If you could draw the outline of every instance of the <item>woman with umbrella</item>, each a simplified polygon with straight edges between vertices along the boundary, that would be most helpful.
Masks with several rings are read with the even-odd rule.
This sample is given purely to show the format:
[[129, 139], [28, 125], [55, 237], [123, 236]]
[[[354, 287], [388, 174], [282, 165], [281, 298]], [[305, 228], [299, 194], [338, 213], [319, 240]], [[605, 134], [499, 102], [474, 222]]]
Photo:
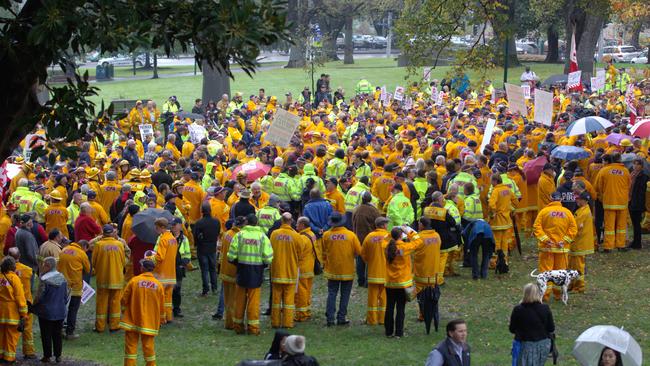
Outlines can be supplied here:
[[551, 350], [551, 336], [555, 329], [552, 313], [548, 305], [542, 303], [541, 294], [536, 284], [530, 283], [524, 286], [523, 293], [523, 298], [520, 304], [516, 305], [513, 310], [511, 315], [509, 329], [515, 336], [513, 343], [513, 366], [540, 366], [544, 365]]
[[620, 353], [608, 347], [604, 347], [602, 351], [598, 362], [598, 366], [623, 366], [622, 359]]

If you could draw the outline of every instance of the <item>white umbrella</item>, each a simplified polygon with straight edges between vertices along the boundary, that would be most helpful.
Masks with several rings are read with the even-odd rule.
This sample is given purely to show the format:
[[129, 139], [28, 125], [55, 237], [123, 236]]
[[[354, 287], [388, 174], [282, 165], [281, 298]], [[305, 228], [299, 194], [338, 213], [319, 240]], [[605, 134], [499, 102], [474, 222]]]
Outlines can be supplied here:
[[601, 117], [593, 116], [589, 116], [577, 120], [572, 123], [567, 127], [566, 132], [566, 136], [570, 136], [583, 135], [592, 132], [606, 129], [613, 126], [612, 122], [608, 120]]
[[642, 351], [640, 346], [629, 333], [620, 328], [608, 325], [599, 325], [590, 328], [585, 331], [577, 338], [572, 354], [582, 366], [598, 366], [599, 357], [604, 347], [610, 348], [620, 353], [624, 366], [642, 366]]

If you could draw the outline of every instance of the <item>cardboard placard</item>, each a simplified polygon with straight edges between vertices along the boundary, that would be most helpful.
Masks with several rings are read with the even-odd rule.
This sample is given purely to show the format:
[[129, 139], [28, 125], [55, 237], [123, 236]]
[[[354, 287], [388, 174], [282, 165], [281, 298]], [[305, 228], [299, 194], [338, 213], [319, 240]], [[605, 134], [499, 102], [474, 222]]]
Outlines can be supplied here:
[[404, 87], [398, 86], [397, 86], [393, 97], [394, 99], [400, 101], [400, 102], [404, 100], [404, 91], [405, 91]]
[[571, 88], [579, 86], [581, 83], [581, 70], [577, 70], [579, 71], [572, 72], [568, 74], [567, 81], [567, 88]]
[[553, 93], [537, 89], [535, 93], [534, 121], [541, 123], [547, 126], [552, 126], [553, 106]]
[[188, 127], [190, 135], [190, 139], [193, 144], [199, 144], [202, 139], [207, 137], [207, 131], [204, 126], [194, 123], [188, 126]]
[[141, 124], [137, 127], [139, 127], [140, 135], [142, 141], [145, 142], [147, 136], [151, 136], [153, 139], [154, 134], [152, 125], [150, 124]]
[[424, 81], [430, 81], [430, 77], [432, 69], [431, 67], [424, 67], [423, 70], [423, 77]]
[[505, 84], [507, 99], [508, 97], [509, 108], [514, 112], [519, 112], [522, 116], [526, 116], [528, 113], [522, 88], [520, 86], [511, 84]]
[[465, 108], [465, 101], [463, 100], [461, 100], [458, 104], [456, 108], [456, 112], [457, 114], [461, 114], [464, 110]]
[[95, 292], [95, 291], [87, 282], [83, 281], [83, 285], [81, 299], [81, 304], [85, 304], [86, 303], [94, 296]]
[[482, 153], [485, 148], [489, 143], [493, 134], [496, 121], [495, 119], [488, 119], [485, 129], [482, 142], [480, 147], [479, 149], [479, 153]]
[[296, 129], [299, 125], [300, 119], [299, 117], [288, 112], [282, 109], [278, 108], [264, 140], [284, 148], [288, 147]]
[[530, 85], [521, 85], [522, 90], [524, 97], [524, 99], [530, 99], [531, 97], [531, 92]]

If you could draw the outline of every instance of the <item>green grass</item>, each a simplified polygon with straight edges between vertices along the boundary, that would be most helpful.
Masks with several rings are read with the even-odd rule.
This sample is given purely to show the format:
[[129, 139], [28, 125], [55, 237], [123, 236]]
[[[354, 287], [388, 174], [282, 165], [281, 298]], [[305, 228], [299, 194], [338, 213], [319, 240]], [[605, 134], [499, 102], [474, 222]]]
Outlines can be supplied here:
[[[444, 337], [444, 324], [451, 319], [461, 317], [468, 321], [469, 341], [473, 350], [473, 364], [483, 366], [509, 365], [512, 336], [508, 331], [509, 316], [512, 308], [520, 299], [521, 289], [524, 284], [531, 281], [529, 274], [537, 265], [533, 243], [529, 241], [524, 245], [524, 260], [517, 253], [513, 257], [510, 274], [498, 278], [490, 272], [488, 280], [472, 281], [469, 269], [461, 269], [461, 277], [449, 279], [443, 288], [440, 305], [442, 330], [427, 336], [422, 323], [416, 322], [417, 313], [414, 303], [408, 304], [406, 312], [406, 336], [400, 340], [384, 338], [382, 326], [371, 327], [362, 324], [365, 314], [366, 290], [354, 286], [348, 316], [352, 323], [349, 327], [324, 328], [326, 289], [323, 277], [316, 278], [313, 294], [313, 321], [297, 324], [291, 332], [307, 336], [307, 353], [316, 357], [322, 365], [422, 365], [432, 347]], [[650, 254], [647, 249], [640, 252], [596, 254], [588, 258], [587, 294], [570, 294], [568, 307], [556, 301], [550, 304], [555, 318], [560, 356], [560, 365], [578, 365], [570, 355], [574, 340], [583, 331], [592, 325], [607, 324], [622, 326], [634, 336], [644, 350], [650, 349], [650, 319], [647, 315], [647, 300], [650, 296], [650, 285], [644, 279], [650, 271]], [[262, 317], [262, 336], [240, 336], [223, 329], [223, 322], [210, 320], [215, 308], [217, 297], [199, 298], [200, 272], [196, 271], [188, 274], [183, 286], [183, 309], [186, 317], [170, 325], [164, 326], [156, 340], [158, 365], [233, 365], [242, 359], [262, 358], [270, 344], [273, 334], [268, 317]], [[64, 356], [82, 360], [92, 360], [105, 365], [117, 365], [123, 361], [123, 333], [99, 335], [91, 332], [94, 319], [94, 300], [81, 307], [79, 318], [80, 340], [64, 342]], [[268, 288], [262, 290], [262, 308], [266, 307]], [[36, 345], [40, 349], [37, 333]], [[138, 363], [142, 364], [142, 353]]]

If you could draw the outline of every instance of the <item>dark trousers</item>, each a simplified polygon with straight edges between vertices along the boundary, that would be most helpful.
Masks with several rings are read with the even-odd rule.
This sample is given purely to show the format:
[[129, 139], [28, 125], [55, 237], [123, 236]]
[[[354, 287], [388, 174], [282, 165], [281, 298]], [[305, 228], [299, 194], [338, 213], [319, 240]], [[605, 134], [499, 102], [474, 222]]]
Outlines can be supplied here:
[[182, 282], [182, 278], [177, 278], [176, 283], [173, 289], [172, 294], [172, 298], [173, 314], [177, 314], [181, 312], [181, 308], [180, 308], [182, 300], [181, 293]]
[[86, 252], [90, 265], [90, 271], [86, 273], [85, 271], [82, 275], [83, 282], [84, 281], [89, 284], [90, 284], [91, 280], [92, 268], [92, 251], [88, 251]]
[[200, 266], [202, 281], [202, 293], [207, 294], [212, 288], [212, 291], [217, 291], [217, 283], [216, 260], [216, 252], [212, 253], [202, 253], [198, 254], [199, 268]]
[[390, 336], [394, 335], [402, 338], [404, 331], [405, 307], [406, 301], [406, 293], [404, 288], [386, 288], [386, 302], [387, 300], [384, 322], [385, 332], [386, 336]]
[[68, 310], [66, 322], [66, 334], [69, 335], [74, 334], [75, 329], [76, 325], [77, 314], [80, 307], [81, 301], [81, 296], [71, 296], [70, 301], [68, 306]]
[[602, 242], [603, 233], [604, 227], [604, 210], [602, 202], [600, 200], [596, 200], [595, 203], [595, 224], [597, 239], [599, 244], [603, 243]]
[[361, 257], [362, 256], [356, 256], [355, 261], [356, 259], [356, 266], [357, 282], [358, 286], [366, 287], [368, 286], [367, 281], [367, 268], [366, 264]]
[[[487, 274], [489, 266], [490, 259], [494, 250], [494, 245], [492, 240], [488, 239], [480, 238], [476, 238], [470, 246], [470, 253], [469, 251], [470, 262], [472, 269], [472, 276], [474, 279], [479, 278], [487, 278]], [[479, 269], [478, 256], [479, 248], [481, 251], [481, 255], [480, 272]]]
[[633, 242], [629, 245], [633, 248], [641, 249], [641, 239], [642, 231], [641, 224], [644, 212], [645, 211], [636, 211], [630, 210], [629, 212], [631, 219], [633, 227]]
[[[328, 280], [327, 284], [328, 288], [328, 293], [326, 309], [327, 323], [333, 323], [335, 319], [335, 312], [336, 314], [336, 321], [342, 322], [346, 320], [347, 310], [353, 282], [352, 280], [346, 281]], [[338, 311], [336, 313], [336, 301], [339, 290], [341, 294]]]
[[63, 319], [59, 320], [49, 320], [39, 317], [39, 323], [44, 357], [49, 359], [53, 355], [56, 357], [60, 357], [62, 353], [62, 335]]

